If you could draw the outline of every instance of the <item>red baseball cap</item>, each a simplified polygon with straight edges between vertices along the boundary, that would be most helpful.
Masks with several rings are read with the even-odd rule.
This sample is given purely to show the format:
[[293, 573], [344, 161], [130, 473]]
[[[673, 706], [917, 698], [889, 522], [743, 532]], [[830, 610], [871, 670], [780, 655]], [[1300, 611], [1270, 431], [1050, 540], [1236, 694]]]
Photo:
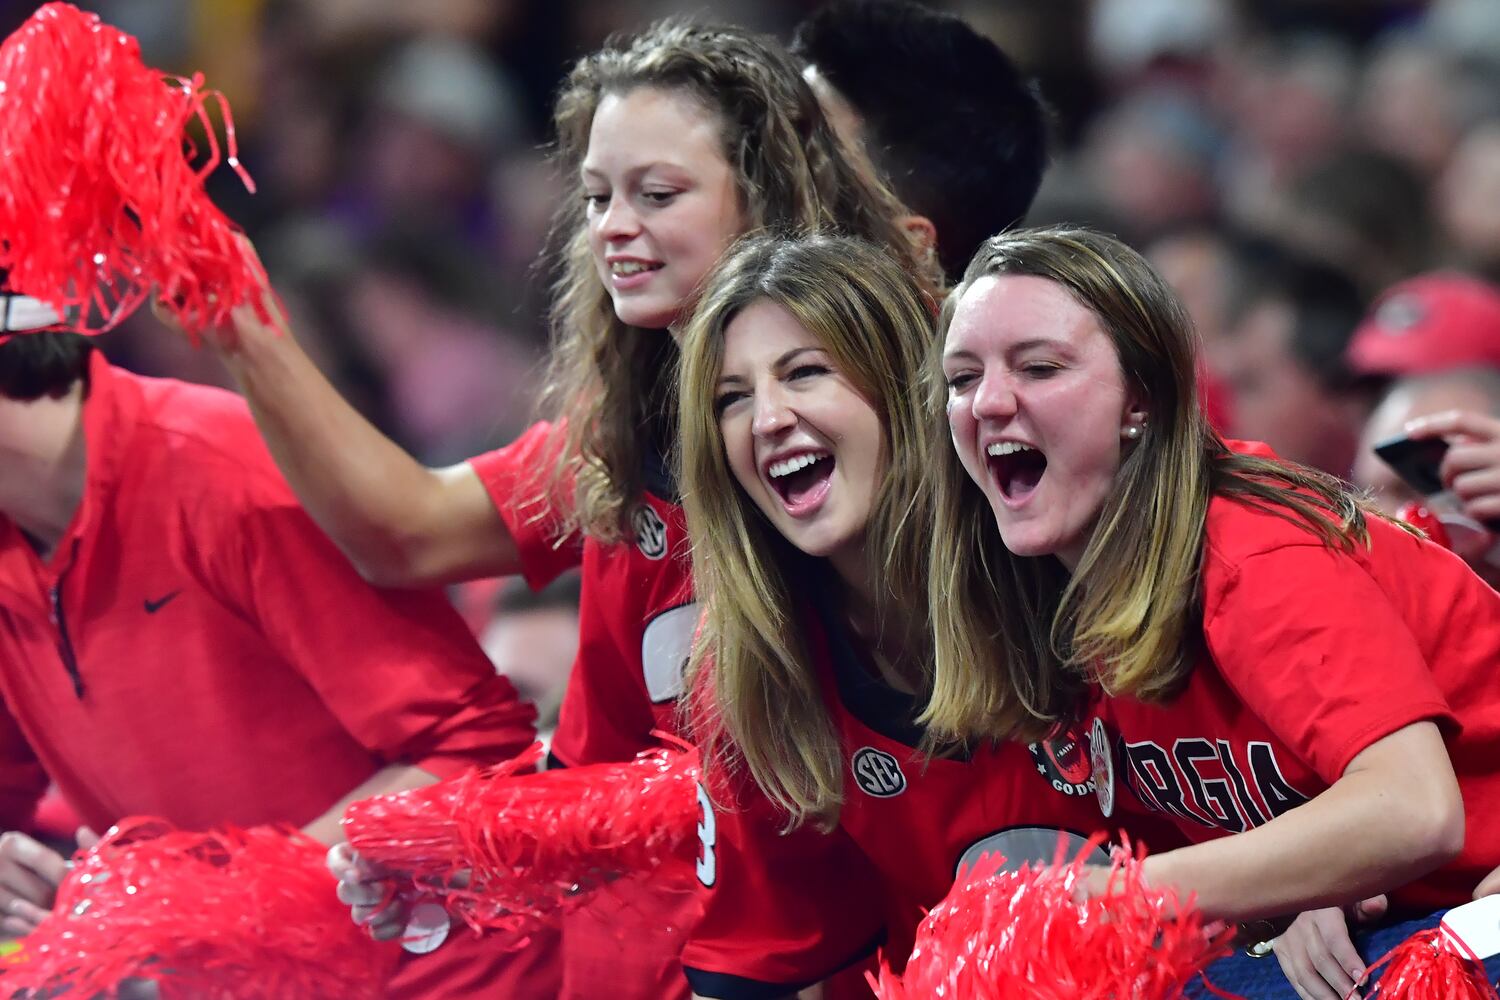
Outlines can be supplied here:
[[1355, 331], [1345, 353], [1350, 370], [1362, 375], [1406, 376], [1463, 367], [1487, 366], [1500, 368], [1500, 288], [1477, 278], [1455, 273], [1429, 273], [1397, 283], [1380, 296], [1370, 314]]

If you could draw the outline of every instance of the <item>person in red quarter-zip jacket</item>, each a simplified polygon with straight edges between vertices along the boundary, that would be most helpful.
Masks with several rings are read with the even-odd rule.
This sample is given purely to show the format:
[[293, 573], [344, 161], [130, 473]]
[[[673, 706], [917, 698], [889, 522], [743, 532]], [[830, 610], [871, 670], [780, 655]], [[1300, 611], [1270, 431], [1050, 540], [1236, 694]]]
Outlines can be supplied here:
[[[347, 801], [418, 785], [518, 753], [533, 740], [533, 711], [493, 669], [439, 590], [382, 591], [365, 583], [298, 505], [269, 456], [242, 400], [222, 390], [136, 376], [112, 366], [86, 337], [49, 332], [0, 335], [0, 830], [24, 829], [49, 776], [84, 821], [97, 831], [136, 813], [160, 816], [186, 829], [287, 822], [330, 844], [342, 839], [338, 820]], [[455, 931], [446, 946], [429, 956], [406, 956], [391, 985], [392, 997], [549, 996], [556, 989], [555, 951], [538, 942], [519, 954]], [[45, 917], [64, 859], [13, 831], [0, 842], [0, 933], [21, 935]]]

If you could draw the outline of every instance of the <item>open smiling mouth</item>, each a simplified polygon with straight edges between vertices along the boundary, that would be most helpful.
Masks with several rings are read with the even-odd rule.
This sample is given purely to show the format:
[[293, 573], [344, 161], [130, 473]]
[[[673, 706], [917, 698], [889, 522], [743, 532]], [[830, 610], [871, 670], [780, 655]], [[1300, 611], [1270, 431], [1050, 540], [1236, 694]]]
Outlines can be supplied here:
[[1004, 499], [1014, 502], [1023, 500], [1035, 491], [1046, 469], [1047, 460], [1043, 452], [1032, 446], [1016, 442], [994, 442], [986, 449], [987, 463], [991, 473]]
[[829, 452], [803, 454], [772, 463], [768, 469], [768, 479], [788, 512], [794, 516], [806, 512], [827, 496], [835, 461]]

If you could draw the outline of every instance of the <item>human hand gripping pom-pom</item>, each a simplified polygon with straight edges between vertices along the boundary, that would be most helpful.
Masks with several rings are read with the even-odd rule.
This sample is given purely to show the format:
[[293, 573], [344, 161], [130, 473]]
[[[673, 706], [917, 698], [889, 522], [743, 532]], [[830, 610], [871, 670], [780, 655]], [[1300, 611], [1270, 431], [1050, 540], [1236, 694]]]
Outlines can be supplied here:
[[[191, 336], [228, 325], [233, 308], [247, 304], [264, 323], [271, 320], [262, 299], [266, 278], [251, 249], [204, 192], [204, 179], [224, 158], [251, 191], [254, 187], [238, 160], [230, 109], [220, 93], [205, 90], [201, 73], [187, 79], [169, 77], [144, 65], [136, 40], [67, 3], [46, 3], [0, 46], [0, 251], [0, 267], [9, 271], [5, 289], [41, 299], [65, 318], [52, 329], [98, 334], [121, 322], [156, 288], [175, 321]], [[185, 130], [194, 119], [201, 123], [208, 147], [201, 163]], [[217, 103], [226, 133], [223, 151], [207, 112], [208, 104]]]
[[1232, 929], [1218, 923], [1208, 923], [1174, 892], [1149, 888], [1141, 873], [1142, 858], [1119, 848], [1114, 852], [1108, 892], [1084, 898], [1085, 857], [1101, 840], [1097, 837], [1070, 863], [1003, 871], [1004, 857], [986, 854], [966, 878], [929, 912], [918, 928], [913, 951], [900, 977], [884, 962], [878, 981], [869, 977], [879, 1000], [1176, 1000], [1210, 962], [1228, 952]]
[[131, 819], [112, 829], [98, 845], [75, 856], [73, 868], [59, 887], [52, 914], [0, 961], [0, 995], [125, 996], [141, 980], [154, 981], [160, 1000], [233, 997], [237, 1000], [317, 1000], [335, 996], [357, 1000], [380, 998], [400, 950], [373, 942], [349, 921], [323, 863], [325, 847], [298, 831], [266, 827], [199, 833], [175, 830], [161, 820]]
[[658, 889], [690, 891], [696, 846], [698, 755], [684, 743], [641, 753], [633, 761], [531, 772], [542, 753], [539, 744], [510, 762], [485, 770], [476, 770], [426, 787], [355, 802], [348, 807], [343, 821], [348, 842], [364, 861], [396, 875], [397, 891], [409, 898], [433, 898], [475, 930], [501, 930], [520, 936], [557, 914], [587, 906], [593, 895], [619, 879], [645, 878]]

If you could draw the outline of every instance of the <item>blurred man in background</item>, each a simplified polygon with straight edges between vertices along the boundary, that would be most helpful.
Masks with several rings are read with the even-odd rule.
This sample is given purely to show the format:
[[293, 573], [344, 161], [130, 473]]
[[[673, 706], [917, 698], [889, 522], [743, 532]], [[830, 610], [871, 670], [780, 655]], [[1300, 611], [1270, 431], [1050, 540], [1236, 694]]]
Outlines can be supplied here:
[[1370, 405], [1369, 394], [1356, 384], [1343, 358], [1349, 339], [1364, 314], [1365, 303], [1355, 283], [1341, 271], [1262, 241], [1245, 248], [1228, 309], [1228, 333], [1219, 358], [1231, 401], [1230, 431], [1233, 437], [1266, 442], [1284, 459], [1319, 468], [1342, 478], [1348, 475], [1354, 459], [1359, 433]]
[[[110, 365], [91, 338], [68, 333], [0, 333], [0, 809], [0, 931], [20, 936], [45, 919], [66, 866], [63, 857], [15, 831], [25, 829], [49, 776], [86, 825], [101, 832], [128, 815], [156, 816], [185, 829], [289, 823], [328, 845], [343, 840], [340, 819], [349, 801], [414, 787], [514, 755], [531, 743], [533, 713], [492, 669], [440, 591], [380, 591], [365, 582], [300, 508], [272, 462], [242, 400], [222, 390], [136, 376]], [[557, 977], [545, 946], [515, 954], [456, 930], [447, 946], [431, 957], [406, 956], [391, 985], [392, 997], [452, 998], [514, 992], [541, 997]]]

